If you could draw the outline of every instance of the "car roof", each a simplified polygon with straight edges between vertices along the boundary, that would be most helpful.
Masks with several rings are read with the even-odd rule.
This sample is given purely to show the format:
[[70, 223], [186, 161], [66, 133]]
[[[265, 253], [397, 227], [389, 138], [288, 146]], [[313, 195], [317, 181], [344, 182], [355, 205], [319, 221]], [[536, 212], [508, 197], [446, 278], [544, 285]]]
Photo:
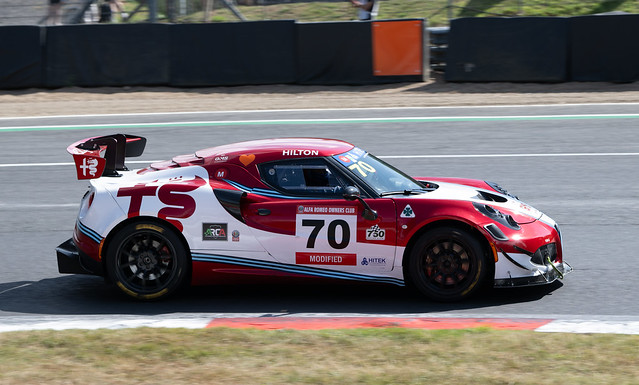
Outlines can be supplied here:
[[261, 155], [261, 158], [270, 158], [270, 160], [282, 159], [289, 157], [322, 157], [331, 156], [349, 151], [354, 148], [354, 145], [340, 140], [317, 138], [278, 138], [274, 139], [265, 139], [241, 142], [209, 148], [197, 151], [195, 155], [200, 158], [209, 159], [224, 156], [233, 157], [248, 154]]

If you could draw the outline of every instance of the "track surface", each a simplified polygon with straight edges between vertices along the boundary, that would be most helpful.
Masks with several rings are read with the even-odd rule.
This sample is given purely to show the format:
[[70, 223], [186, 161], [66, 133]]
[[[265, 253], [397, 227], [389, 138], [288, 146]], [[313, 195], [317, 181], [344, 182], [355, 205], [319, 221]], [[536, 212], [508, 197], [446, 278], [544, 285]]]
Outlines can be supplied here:
[[[639, 247], [639, 144], [636, 133], [638, 105], [590, 105], [586, 106], [559, 106], [432, 108], [370, 110], [289, 111], [69, 117], [26, 119], [0, 119], [0, 218], [0, 319], [24, 320], [45, 316], [131, 317], [176, 314], [182, 318], [200, 314], [303, 314], [316, 313], [372, 315], [411, 314], [418, 316], [595, 319], [639, 321], [639, 306], [636, 296], [639, 279], [636, 254]], [[69, 237], [86, 183], [75, 180], [75, 173], [65, 147], [84, 137], [121, 132], [145, 136], [149, 140], [142, 161], [165, 159], [206, 147], [243, 140], [284, 136], [331, 137], [351, 141], [415, 176], [457, 176], [497, 181], [519, 197], [556, 219], [563, 230], [566, 260], [576, 269], [564, 282], [545, 287], [497, 290], [482, 298], [454, 304], [436, 304], [400, 288], [381, 286], [237, 286], [196, 288], [160, 303], [136, 303], [123, 297], [96, 277], [58, 274], [54, 248]]]

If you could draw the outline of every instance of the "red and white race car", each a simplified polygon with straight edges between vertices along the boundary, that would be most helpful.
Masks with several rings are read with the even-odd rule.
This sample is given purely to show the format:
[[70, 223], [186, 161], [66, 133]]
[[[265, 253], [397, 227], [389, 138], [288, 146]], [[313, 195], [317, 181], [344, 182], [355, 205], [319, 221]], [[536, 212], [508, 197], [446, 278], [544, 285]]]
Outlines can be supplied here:
[[185, 284], [200, 285], [246, 281], [261, 282], [270, 277], [337, 279], [414, 286], [426, 296], [441, 302], [464, 299], [485, 286], [508, 287], [551, 283], [573, 269], [563, 261], [560, 229], [550, 217], [527, 205], [494, 183], [476, 180], [443, 178], [412, 178], [352, 144], [332, 139], [290, 138], [251, 141], [209, 148], [130, 172], [124, 165], [125, 157], [142, 155], [146, 141], [143, 137], [121, 134], [85, 139], [68, 147], [75, 160], [78, 179], [91, 179], [91, 186], [82, 200], [73, 237], [56, 248], [59, 272], [103, 275], [129, 296], [146, 300], [163, 298]]

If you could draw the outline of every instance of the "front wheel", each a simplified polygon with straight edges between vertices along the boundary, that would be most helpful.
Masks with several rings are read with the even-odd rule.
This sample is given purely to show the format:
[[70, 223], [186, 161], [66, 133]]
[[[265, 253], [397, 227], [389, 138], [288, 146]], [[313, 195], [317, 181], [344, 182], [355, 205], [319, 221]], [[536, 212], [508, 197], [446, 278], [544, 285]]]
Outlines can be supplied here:
[[114, 236], [107, 252], [106, 266], [109, 274], [119, 289], [126, 294], [137, 299], [150, 300], [164, 298], [172, 293], [183, 284], [188, 273], [189, 261], [186, 249], [180, 239], [171, 228], [161, 223], [143, 222], [128, 224]]
[[421, 293], [430, 298], [439, 301], [456, 301], [464, 299], [474, 294], [482, 288], [490, 270], [485, 252], [479, 241], [466, 231], [450, 227], [443, 227], [428, 231], [419, 238], [409, 254], [409, 275], [413, 284]]

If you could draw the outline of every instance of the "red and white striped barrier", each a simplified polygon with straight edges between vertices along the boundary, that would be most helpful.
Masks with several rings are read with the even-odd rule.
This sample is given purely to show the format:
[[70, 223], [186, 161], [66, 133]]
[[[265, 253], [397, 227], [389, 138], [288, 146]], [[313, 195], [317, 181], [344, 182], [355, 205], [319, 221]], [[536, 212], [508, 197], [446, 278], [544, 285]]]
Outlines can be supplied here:
[[393, 327], [436, 330], [449, 329], [487, 328], [502, 330], [531, 330], [539, 332], [585, 333], [639, 334], [639, 319], [633, 316], [621, 321], [616, 317], [594, 319], [549, 319], [527, 318], [481, 318], [437, 317], [430, 315], [387, 316], [382, 315], [310, 314], [201, 314], [195, 315], [181, 314], [154, 316], [115, 315], [111, 316], [87, 316], [80, 318], [76, 316], [38, 317], [6, 317], [0, 319], [0, 332], [39, 330], [94, 329], [117, 329], [147, 327], [158, 328], [183, 328], [192, 329], [222, 327], [241, 328], [252, 328], [266, 330], [285, 329], [308, 330], [370, 328], [389, 328]]

